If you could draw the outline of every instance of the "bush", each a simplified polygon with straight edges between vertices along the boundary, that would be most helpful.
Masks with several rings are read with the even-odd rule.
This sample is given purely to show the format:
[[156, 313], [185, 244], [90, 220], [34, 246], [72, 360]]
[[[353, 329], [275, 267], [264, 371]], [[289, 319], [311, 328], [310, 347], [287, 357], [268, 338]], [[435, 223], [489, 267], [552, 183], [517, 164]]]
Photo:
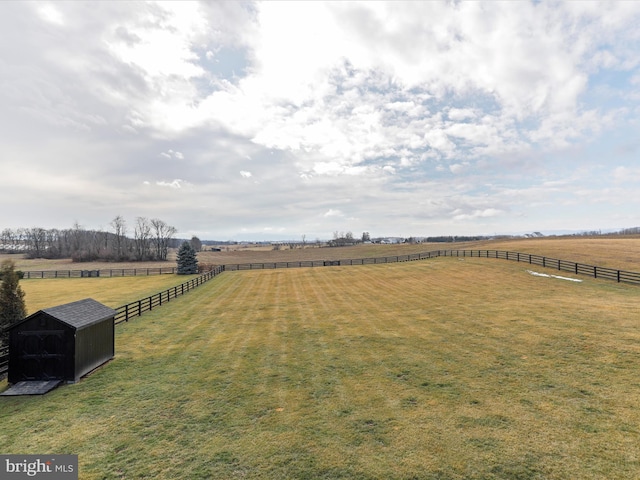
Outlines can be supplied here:
[[217, 264], [207, 263], [199, 263], [198, 266], [198, 273], [204, 273], [208, 272], [212, 270], [218, 266]]

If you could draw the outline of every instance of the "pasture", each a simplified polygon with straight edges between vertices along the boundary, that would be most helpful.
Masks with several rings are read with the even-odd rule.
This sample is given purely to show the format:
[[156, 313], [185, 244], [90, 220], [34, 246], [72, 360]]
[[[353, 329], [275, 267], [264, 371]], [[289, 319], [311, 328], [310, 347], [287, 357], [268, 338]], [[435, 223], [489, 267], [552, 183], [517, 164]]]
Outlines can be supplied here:
[[79, 300], [90, 297], [110, 307], [115, 308], [138, 299], [149, 296], [195, 277], [197, 275], [179, 275], [166, 274], [162, 275], [135, 277], [43, 279], [21, 280], [20, 285], [24, 292], [28, 313], [31, 314], [41, 309]]
[[[227, 272], [175, 301], [117, 328], [116, 359], [77, 384], [63, 386], [42, 397], [3, 398], [0, 402], [0, 450], [4, 453], [78, 453], [81, 479], [153, 478], [276, 479], [622, 479], [640, 477], [640, 380], [640, 334], [638, 330], [639, 287], [582, 277], [580, 283], [531, 275], [527, 265], [491, 259], [440, 258], [418, 262], [364, 266]], [[51, 288], [72, 280], [54, 280]], [[81, 279], [97, 287], [96, 279]]]

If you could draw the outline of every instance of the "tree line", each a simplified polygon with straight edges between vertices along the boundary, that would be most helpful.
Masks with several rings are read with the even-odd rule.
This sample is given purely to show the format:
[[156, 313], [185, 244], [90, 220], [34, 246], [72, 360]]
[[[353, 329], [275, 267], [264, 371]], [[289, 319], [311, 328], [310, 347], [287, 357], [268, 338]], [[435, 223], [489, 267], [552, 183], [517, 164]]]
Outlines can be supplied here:
[[163, 261], [167, 259], [168, 251], [176, 242], [173, 237], [178, 232], [176, 228], [157, 218], [137, 217], [131, 228], [124, 218], [118, 215], [109, 224], [110, 230], [97, 230], [85, 229], [76, 222], [71, 229], [45, 229], [40, 227], [12, 229], [6, 228], [0, 233], [0, 251], [25, 253], [28, 258], [70, 258], [75, 262], [100, 261]]

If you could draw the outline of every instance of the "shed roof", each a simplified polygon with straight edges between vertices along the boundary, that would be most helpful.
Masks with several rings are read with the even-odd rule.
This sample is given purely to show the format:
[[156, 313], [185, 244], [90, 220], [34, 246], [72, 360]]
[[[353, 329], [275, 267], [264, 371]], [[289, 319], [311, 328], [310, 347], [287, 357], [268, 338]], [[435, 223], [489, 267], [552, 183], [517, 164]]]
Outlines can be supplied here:
[[[62, 322], [78, 329], [80, 329], [115, 316], [117, 312], [113, 309], [104, 305], [94, 299], [88, 298], [82, 300], [49, 308], [43, 309], [41, 311]], [[37, 312], [29, 317], [31, 317], [40, 312]]]

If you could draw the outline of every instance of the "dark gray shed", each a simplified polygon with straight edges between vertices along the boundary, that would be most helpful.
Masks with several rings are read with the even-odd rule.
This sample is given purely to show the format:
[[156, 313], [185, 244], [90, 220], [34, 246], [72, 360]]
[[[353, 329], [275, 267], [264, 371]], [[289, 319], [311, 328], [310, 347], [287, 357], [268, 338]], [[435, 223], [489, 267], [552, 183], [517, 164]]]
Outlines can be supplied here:
[[13, 383], [24, 381], [60, 380], [68, 382], [75, 382], [91, 371], [114, 357], [115, 345], [114, 318], [116, 311], [92, 299], [86, 299], [38, 311], [12, 326], [9, 332], [9, 351], [8, 382]]

